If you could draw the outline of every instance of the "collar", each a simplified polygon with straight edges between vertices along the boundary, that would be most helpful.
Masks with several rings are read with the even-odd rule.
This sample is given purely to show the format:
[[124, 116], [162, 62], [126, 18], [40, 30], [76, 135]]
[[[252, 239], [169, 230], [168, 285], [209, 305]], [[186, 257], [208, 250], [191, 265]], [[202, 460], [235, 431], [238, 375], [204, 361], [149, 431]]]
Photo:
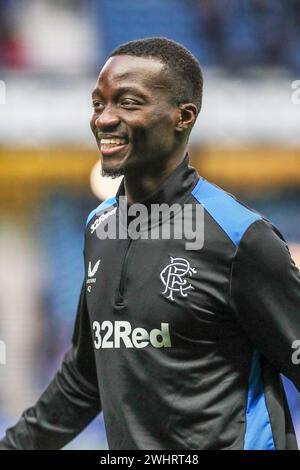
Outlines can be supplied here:
[[[189, 156], [187, 153], [183, 160], [167, 178], [163, 182], [157, 190], [145, 199], [138, 202], [147, 206], [154, 204], [159, 204], [166, 203], [170, 205], [176, 203], [183, 203], [186, 197], [187, 193], [190, 193], [197, 183], [199, 179], [199, 176], [197, 172], [193, 167], [189, 166]], [[120, 196], [125, 196], [124, 177], [116, 194], [116, 199], [118, 200]]]

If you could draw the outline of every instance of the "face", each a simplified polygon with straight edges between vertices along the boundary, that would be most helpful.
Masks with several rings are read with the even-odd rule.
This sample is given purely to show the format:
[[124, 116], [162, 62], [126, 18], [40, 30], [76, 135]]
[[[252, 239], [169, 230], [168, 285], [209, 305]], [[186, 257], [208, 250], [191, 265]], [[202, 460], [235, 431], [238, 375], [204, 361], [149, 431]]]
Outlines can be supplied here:
[[172, 157], [178, 146], [179, 132], [175, 130], [181, 115], [177, 105], [171, 100], [169, 80], [163, 72], [164, 65], [160, 61], [150, 58], [143, 58], [125, 55], [111, 57], [106, 63], [101, 71], [92, 95], [93, 103], [93, 114], [91, 120], [91, 128], [95, 136], [101, 154], [103, 174], [113, 176], [150, 171], [160, 168]]

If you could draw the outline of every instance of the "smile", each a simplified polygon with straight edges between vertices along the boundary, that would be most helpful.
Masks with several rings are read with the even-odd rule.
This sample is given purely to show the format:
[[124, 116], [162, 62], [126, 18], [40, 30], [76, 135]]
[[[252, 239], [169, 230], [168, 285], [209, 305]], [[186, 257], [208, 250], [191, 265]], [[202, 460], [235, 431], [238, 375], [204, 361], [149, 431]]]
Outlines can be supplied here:
[[125, 148], [128, 142], [127, 139], [123, 138], [102, 138], [100, 141], [100, 148], [102, 155], [112, 155], [119, 152]]

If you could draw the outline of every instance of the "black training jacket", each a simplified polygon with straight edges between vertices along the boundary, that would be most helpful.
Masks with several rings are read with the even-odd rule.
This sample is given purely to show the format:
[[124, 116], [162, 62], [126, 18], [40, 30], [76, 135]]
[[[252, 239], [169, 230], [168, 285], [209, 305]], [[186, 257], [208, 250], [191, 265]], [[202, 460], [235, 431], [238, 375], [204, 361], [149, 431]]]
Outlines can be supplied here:
[[[117, 230], [115, 239], [103, 239], [104, 228], [112, 232], [115, 226], [128, 228], [134, 220], [133, 215], [124, 222], [125, 209], [120, 209], [120, 197], [125, 191], [122, 183], [116, 197], [105, 201], [90, 214], [86, 228], [84, 253], [86, 273], [80, 296], [72, 348], [67, 354], [59, 371], [35, 405], [24, 412], [18, 423], [8, 430], [0, 445], [1, 449], [55, 449], [63, 446], [75, 436], [103, 409], [109, 449], [296, 449], [297, 445], [280, 375], [285, 374], [300, 390], [300, 367], [297, 352], [297, 342], [300, 338], [300, 277], [286, 244], [278, 230], [259, 214], [245, 206], [223, 190], [200, 177], [189, 165], [187, 157], [144, 204], [150, 214], [151, 204], [175, 204], [174, 212], [154, 223], [144, 216], [140, 237], [125, 237], [121, 229]], [[188, 225], [198, 216], [201, 223], [197, 230], [203, 234], [203, 244], [196, 249], [186, 248], [187, 236], [151, 239], [144, 234], [154, 226], [175, 228], [182, 207], [191, 206], [192, 212], [186, 212], [184, 223]]]

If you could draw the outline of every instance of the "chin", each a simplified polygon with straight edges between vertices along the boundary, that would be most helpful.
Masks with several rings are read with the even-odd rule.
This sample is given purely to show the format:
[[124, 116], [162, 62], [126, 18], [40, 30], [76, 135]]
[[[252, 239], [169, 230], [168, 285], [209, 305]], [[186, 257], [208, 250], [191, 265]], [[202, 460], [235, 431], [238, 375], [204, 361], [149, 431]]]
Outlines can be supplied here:
[[124, 175], [124, 170], [123, 166], [118, 164], [119, 165], [105, 164], [103, 160], [102, 163], [102, 176], [106, 177], [117, 178], [123, 175]]
[[134, 162], [132, 158], [128, 158], [128, 154], [122, 157], [114, 156], [116, 157], [110, 156], [103, 156], [101, 153], [102, 167], [102, 175], [111, 177], [116, 178], [122, 176], [126, 174], [127, 170], [131, 168], [131, 162], [135, 166]]

